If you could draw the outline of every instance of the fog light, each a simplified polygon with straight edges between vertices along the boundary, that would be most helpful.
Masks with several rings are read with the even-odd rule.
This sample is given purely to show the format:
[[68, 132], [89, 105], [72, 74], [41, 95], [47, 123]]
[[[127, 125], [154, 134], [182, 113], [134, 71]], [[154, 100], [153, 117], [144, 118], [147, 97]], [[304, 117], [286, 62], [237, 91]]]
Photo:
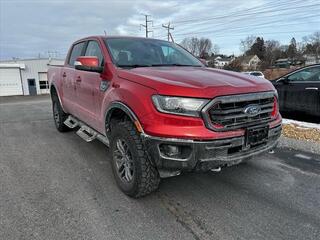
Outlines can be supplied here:
[[160, 151], [165, 155], [169, 157], [171, 157], [181, 155], [181, 150], [179, 146], [163, 144], [160, 147]]

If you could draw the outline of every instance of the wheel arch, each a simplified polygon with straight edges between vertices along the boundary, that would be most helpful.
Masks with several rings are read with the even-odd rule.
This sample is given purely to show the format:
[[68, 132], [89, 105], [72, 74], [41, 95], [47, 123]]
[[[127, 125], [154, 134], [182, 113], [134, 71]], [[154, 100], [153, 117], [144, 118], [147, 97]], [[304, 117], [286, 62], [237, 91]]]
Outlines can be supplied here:
[[60, 105], [61, 106], [63, 111], [66, 112], [61, 100], [60, 94], [57, 87], [56, 87], [54, 83], [51, 83], [50, 86], [49, 91], [51, 96], [51, 100], [55, 94], [58, 98]]
[[131, 108], [122, 102], [116, 101], [111, 104], [107, 110], [105, 115], [105, 119], [106, 131], [109, 132], [110, 128], [110, 123], [112, 118], [117, 117], [118, 117], [122, 118], [123, 114], [129, 117], [129, 118], [134, 124], [138, 132], [143, 133], [144, 133], [142, 126], [138, 118]]

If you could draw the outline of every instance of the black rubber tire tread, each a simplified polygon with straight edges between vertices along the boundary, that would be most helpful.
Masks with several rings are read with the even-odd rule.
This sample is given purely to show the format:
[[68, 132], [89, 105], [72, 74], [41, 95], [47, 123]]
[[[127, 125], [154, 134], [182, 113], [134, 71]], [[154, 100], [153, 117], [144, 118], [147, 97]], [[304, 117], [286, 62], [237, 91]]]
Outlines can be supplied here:
[[61, 132], [67, 132], [71, 130], [69, 127], [64, 124], [64, 121], [68, 118], [68, 114], [64, 112], [61, 106], [58, 96], [55, 94], [53, 94], [52, 97], [52, 110], [54, 115], [54, 109], [53, 111], [54, 105], [55, 104], [57, 104], [57, 106], [59, 113], [60, 122], [58, 125], [55, 120], [54, 118], [55, 125], [58, 131]]
[[[128, 191], [124, 191], [118, 183], [117, 183], [121, 190], [127, 195], [131, 197], [136, 198], [142, 197], [151, 193], [158, 189], [160, 181], [159, 173], [155, 166], [150, 161], [144, 145], [133, 123], [129, 119], [125, 118], [126, 119], [118, 119], [115, 121], [111, 121], [111, 144], [115, 144], [119, 132], [125, 132], [128, 141], [136, 151], [134, 162], [136, 171], [135, 176], [135, 183], [133, 187]], [[112, 154], [113, 154], [113, 149], [111, 146]], [[115, 177], [117, 178], [116, 173], [114, 173]], [[112, 159], [113, 162], [113, 155]]]

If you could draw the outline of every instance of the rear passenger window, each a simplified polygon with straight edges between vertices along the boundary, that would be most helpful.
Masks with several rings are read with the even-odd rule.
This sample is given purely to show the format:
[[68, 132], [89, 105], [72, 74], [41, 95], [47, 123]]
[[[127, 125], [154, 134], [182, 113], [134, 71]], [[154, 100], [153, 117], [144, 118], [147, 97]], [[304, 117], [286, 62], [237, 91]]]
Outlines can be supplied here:
[[85, 56], [94, 56], [98, 57], [99, 61], [99, 66], [102, 66], [103, 62], [103, 56], [100, 48], [98, 43], [95, 41], [89, 41], [85, 54]]
[[85, 44], [85, 42], [80, 42], [82, 43], [79, 43], [73, 46], [73, 47], [68, 63], [69, 65], [74, 66], [74, 63], [79, 56], [81, 56], [82, 51]]

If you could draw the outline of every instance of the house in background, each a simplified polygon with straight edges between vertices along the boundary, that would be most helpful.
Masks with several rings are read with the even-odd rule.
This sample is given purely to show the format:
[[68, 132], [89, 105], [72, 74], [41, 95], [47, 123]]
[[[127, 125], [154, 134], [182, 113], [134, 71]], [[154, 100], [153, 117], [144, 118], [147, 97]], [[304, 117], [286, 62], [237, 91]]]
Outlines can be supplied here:
[[213, 59], [214, 66], [215, 68], [219, 68], [221, 69], [225, 66], [229, 65], [232, 60], [233, 62], [234, 57], [232, 56], [228, 57], [218, 56]]
[[64, 65], [64, 60], [60, 59], [44, 58], [39, 58], [37, 59], [19, 59], [4, 61], [0, 61], [0, 96], [28, 95], [49, 94], [49, 86], [47, 76], [47, 72], [50, 65]]
[[315, 64], [315, 58], [308, 59], [312, 61], [308, 63], [307, 64], [307, 59], [304, 55], [303, 59], [302, 57], [292, 58], [287, 58], [277, 59], [274, 64], [273, 67], [278, 68], [290, 68], [291, 66], [295, 66], [300, 67], [304, 65], [308, 65]]
[[307, 54], [303, 55], [303, 56], [305, 60], [305, 65], [310, 65], [320, 63], [320, 57], [315, 54]]
[[284, 58], [282, 59], [277, 59], [274, 64], [274, 67], [281, 68], [289, 68], [292, 63], [290, 59], [288, 58]]
[[237, 58], [239, 60], [244, 71], [249, 70], [256, 70], [258, 66], [261, 61], [257, 55], [251, 55], [247, 56], [241, 56]]

